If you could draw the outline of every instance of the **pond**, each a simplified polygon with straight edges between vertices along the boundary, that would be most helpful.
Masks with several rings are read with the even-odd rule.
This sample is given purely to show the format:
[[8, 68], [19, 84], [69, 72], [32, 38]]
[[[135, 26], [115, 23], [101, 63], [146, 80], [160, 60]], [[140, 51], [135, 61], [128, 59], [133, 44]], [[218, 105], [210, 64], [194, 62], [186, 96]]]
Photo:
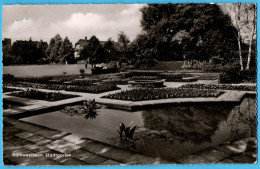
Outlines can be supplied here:
[[[134, 151], [153, 156], [171, 160], [180, 158], [185, 155], [198, 151], [202, 149], [228, 141], [233, 141], [245, 137], [256, 136], [256, 101], [255, 97], [245, 97], [240, 104], [222, 104], [194, 105], [175, 106], [160, 108], [155, 108], [132, 112], [121, 110], [111, 109], [104, 106], [98, 110], [98, 114], [95, 119], [90, 119], [86, 120], [83, 116], [72, 116], [66, 113], [62, 110], [24, 118], [21, 120], [45, 126], [62, 131], [73, 133], [89, 138], [117, 146], [133, 150]], [[138, 126], [134, 135], [134, 140], [128, 143], [120, 141], [118, 131], [120, 122], [127, 125], [131, 123]]]

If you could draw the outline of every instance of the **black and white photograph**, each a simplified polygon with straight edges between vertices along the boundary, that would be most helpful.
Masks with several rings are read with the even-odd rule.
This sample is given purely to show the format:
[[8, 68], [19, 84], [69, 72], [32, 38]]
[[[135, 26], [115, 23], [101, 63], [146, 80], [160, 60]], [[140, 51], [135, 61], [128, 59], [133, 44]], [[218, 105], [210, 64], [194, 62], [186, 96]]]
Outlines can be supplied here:
[[4, 5], [2, 9], [2, 73], [3, 160], [5, 166], [64, 166], [151, 165], [170, 164], [174, 165], [191, 164], [257, 164], [257, 53], [256, 44], [257, 3], [187, 3], [135, 4], [80, 4]]

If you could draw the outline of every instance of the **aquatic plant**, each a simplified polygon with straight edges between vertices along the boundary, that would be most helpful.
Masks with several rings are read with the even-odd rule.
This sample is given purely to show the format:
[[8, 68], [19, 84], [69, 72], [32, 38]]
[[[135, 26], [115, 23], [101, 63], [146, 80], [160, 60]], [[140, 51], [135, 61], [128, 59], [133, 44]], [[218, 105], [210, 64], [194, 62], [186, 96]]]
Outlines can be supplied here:
[[124, 137], [125, 142], [126, 141], [130, 140], [128, 139], [133, 139], [133, 137], [135, 130], [137, 126], [131, 127], [131, 123], [129, 126], [127, 126], [123, 123], [121, 122], [119, 126], [119, 130], [116, 131], [119, 133], [119, 136], [122, 141]]
[[88, 119], [95, 119], [97, 115], [98, 115], [96, 110], [102, 107], [98, 105], [97, 105], [95, 101], [95, 99], [91, 100], [93, 101], [89, 101], [85, 100], [83, 103], [83, 106], [82, 107], [85, 113], [86, 113], [85, 118]]

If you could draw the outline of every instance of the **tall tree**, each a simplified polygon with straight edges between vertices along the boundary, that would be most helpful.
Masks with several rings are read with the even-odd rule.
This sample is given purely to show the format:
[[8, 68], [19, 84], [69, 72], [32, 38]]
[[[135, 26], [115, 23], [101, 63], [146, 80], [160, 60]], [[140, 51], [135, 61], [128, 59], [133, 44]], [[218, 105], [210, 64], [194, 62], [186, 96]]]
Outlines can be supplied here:
[[[237, 48], [236, 38], [233, 33], [232, 26], [230, 17], [222, 12], [222, 11], [217, 5], [211, 4], [151, 4], [141, 9], [142, 14], [141, 23], [143, 30], [142, 39], [145, 40], [151, 41], [151, 43], [147, 42], [142, 42], [149, 45], [149, 50], [148, 54], [153, 55], [152, 57], [161, 60], [180, 60], [184, 58], [189, 59], [204, 60], [208, 61], [212, 56], [219, 56], [224, 58], [228, 61], [231, 61], [232, 51]], [[142, 53], [148, 49], [142, 49]]]
[[99, 40], [96, 36], [92, 36], [89, 40], [87, 44], [84, 45], [81, 51], [81, 57], [85, 59], [89, 59], [91, 63], [92, 62], [99, 63], [103, 62], [105, 57], [104, 50]]
[[250, 67], [251, 58], [252, 54], [252, 47], [253, 43], [256, 39], [256, 4], [250, 3], [233, 3], [231, 4], [224, 4], [222, 5], [229, 14], [231, 16], [233, 16], [233, 23], [236, 29], [234, 32], [235, 36], [236, 35], [238, 46], [239, 46], [238, 53], [240, 60], [240, 64], [241, 70], [244, 70], [243, 60], [243, 56], [244, 50], [242, 47], [243, 42], [248, 44], [247, 55], [247, 60], [246, 69], [248, 70]]
[[62, 43], [62, 39], [58, 33], [56, 36], [55, 34], [55, 37], [50, 40], [50, 44], [47, 50], [47, 54], [49, 54], [48, 57], [49, 62], [52, 63], [58, 63], [60, 60], [60, 48]]
[[44, 51], [46, 51], [48, 46], [47, 47], [47, 43], [44, 43], [41, 39], [39, 43], [37, 43], [37, 52], [38, 60], [37, 58], [39, 64], [40, 63], [45, 63], [47, 58], [46, 56], [46, 52]]
[[118, 60], [118, 55], [117, 57], [118, 53], [114, 42], [110, 37], [105, 43], [104, 45], [104, 49], [106, 57], [107, 60], [111, 60], [114, 61]]
[[46, 50], [47, 59], [46, 60], [47, 63], [51, 62], [51, 57], [50, 59], [51, 52], [55, 44], [55, 39], [53, 38], [55, 37], [51, 38], [47, 49]]
[[119, 47], [119, 50], [120, 60], [126, 60], [130, 59], [129, 56], [129, 48], [130, 42], [129, 38], [124, 32], [120, 31], [118, 34], [118, 41], [117, 43]]
[[63, 63], [75, 63], [74, 51], [73, 46], [72, 44], [68, 38], [69, 37], [65, 37], [65, 38], [62, 43], [60, 47], [60, 52], [59, 50], [60, 58], [60, 62]]

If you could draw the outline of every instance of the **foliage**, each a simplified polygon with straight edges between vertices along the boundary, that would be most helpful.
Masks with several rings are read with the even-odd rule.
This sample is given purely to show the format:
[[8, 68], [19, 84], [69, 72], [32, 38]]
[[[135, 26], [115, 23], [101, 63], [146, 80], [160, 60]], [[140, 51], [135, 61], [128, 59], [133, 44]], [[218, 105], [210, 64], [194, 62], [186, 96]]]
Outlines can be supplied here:
[[18, 81], [17, 80], [13, 75], [9, 74], [3, 74], [3, 83], [10, 83]]
[[98, 67], [94, 68], [91, 69], [92, 74], [104, 74], [115, 73], [119, 73], [120, 72], [118, 68], [107, 68], [105, 69], [101, 67], [100, 68]]
[[80, 69], [79, 71], [82, 78], [84, 78], [85, 69]]
[[105, 53], [104, 49], [99, 40], [96, 36], [93, 36], [89, 39], [88, 43], [85, 44], [80, 52], [81, 59], [86, 60], [89, 58], [91, 62], [91, 63], [95, 64], [96, 63], [100, 63], [104, 61], [105, 57]]
[[3, 93], [15, 91], [20, 91], [20, 89], [12, 88], [8, 88], [10, 87], [3, 86], [2, 91], [3, 89]]
[[59, 62], [64, 63], [75, 63], [74, 53], [74, 49], [72, 44], [69, 40], [68, 37], [64, 37], [66, 38], [63, 40], [59, 50], [60, 57]]
[[211, 90], [231, 90], [248, 91], [256, 91], [256, 86], [240, 85], [223, 85], [207, 84], [187, 84], [180, 87], [183, 89], [187, 89], [202, 90], [206, 90], [204, 89]]
[[176, 98], [183, 98], [202, 97], [217, 97], [223, 93], [223, 92], [215, 90], [196, 89], [174, 88], [155, 89], [151, 88], [152, 89], [147, 88], [145, 89], [138, 89], [128, 90], [113, 94], [110, 94], [106, 96], [104, 96], [105, 98], [114, 99], [125, 100], [134, 101], [153, 100], [161, 99]]
[[119, 136], [122, 141], [123, 137], [125, 141], [128, 141], [129, 139], [133, 139], [133, 137], [135, 130], [137, 126], [135, 126], [131, 128], [131, 125], [127, 126], [123, 123], [120, 123], [119, 128], [120, 129], [116, 131], [119, 133]]
[[143, 29], [143, 33], [137, 37], [133, 44], [137, 56], [144, 59], [147, 59], [151, 57], [158, 60], [183, 60], [184, 56], [187, 60], [191, 59], [202, 60], [207, 60], [213, 56], [218, 55], [226, 59], [226, 62], [232, 55], [232, 51], [237, 48], [236, 38], [233, 32], [231, 20], [229, 16], [224, 14], [217, 5], [207, 4], [150, 4], [141, 9], [142, 15], [141, 24]]
[[19, 64], [38, 64], [42, 63], [42, 60], [46, 57], [45, 54], [45, 50], [47, 47], [45, 43], [43, 43], [42, 39], [40, 42], [32, 41], [31, 39], [28, 41], [18, 41], [14, 42], [12, 46], [4, 46], [3, 49], [3, 63], [4, 65]]
[[117, 61], [119, 60], [118, 55], [118, 51], [116, 47], [115, 42], [111, 40], [113, 39], [109, 38], [105, 43], [104, 46], [104, 50], [106, 57], [107, 60], [112, 61]]
[[27, 89], [26, 91], [16, 92], [11, 93], [11, 95], [18, 97], [28, 98], [32, 99], [36, 99], [50, 101], [55, 101], [77, 97], [76, 95], [63, 94], [58, 92], [43, 92], [38, 90], [32, 89]]
[[85, 116], [86, 120], [89, 119], [95, 119], [98, 114], [97, 115], [96, 109], [98, 109], [101, 107], [97, 105], [95, 101], [95, 99], [91, 100], [93, 101], [88, 101], [86, 99], [83, 103], [83, 106], [82, 107], [84, 111], [86, 114]]
[[51, 63], [59, 63], [60, 61], [60, 50], [62, 42], [62, 39], [58, 33], [52, 40], [51, 38], [50, 44], [47, 50], [49, 54], [48, 57], [48, 61]]
[[9, 85], [20, 87], [27, 87], [39, 89], [43, 89], [58, 90], [62, 90], [78, 92], [93, 93], [101, 93], [105, 92], [119, 89], [115, 83], [111, 83], [107, 82], [106, 83], [87, 85], [89, 86], [81, 85], [75, 85], [55, 84], [48, 84], [36, 83], [24, 82], [21, 82], [17, 83], [13, 83]]
[[65, 87], [65, 90], [68, 91], [82, 92], [89, 93], [101, 93], [105, 92], [119, 89], [116, 85], [116, 84], [107, 83], [103, 83], [101, 84], [86, 86], [73, 86], [69, 85]]

